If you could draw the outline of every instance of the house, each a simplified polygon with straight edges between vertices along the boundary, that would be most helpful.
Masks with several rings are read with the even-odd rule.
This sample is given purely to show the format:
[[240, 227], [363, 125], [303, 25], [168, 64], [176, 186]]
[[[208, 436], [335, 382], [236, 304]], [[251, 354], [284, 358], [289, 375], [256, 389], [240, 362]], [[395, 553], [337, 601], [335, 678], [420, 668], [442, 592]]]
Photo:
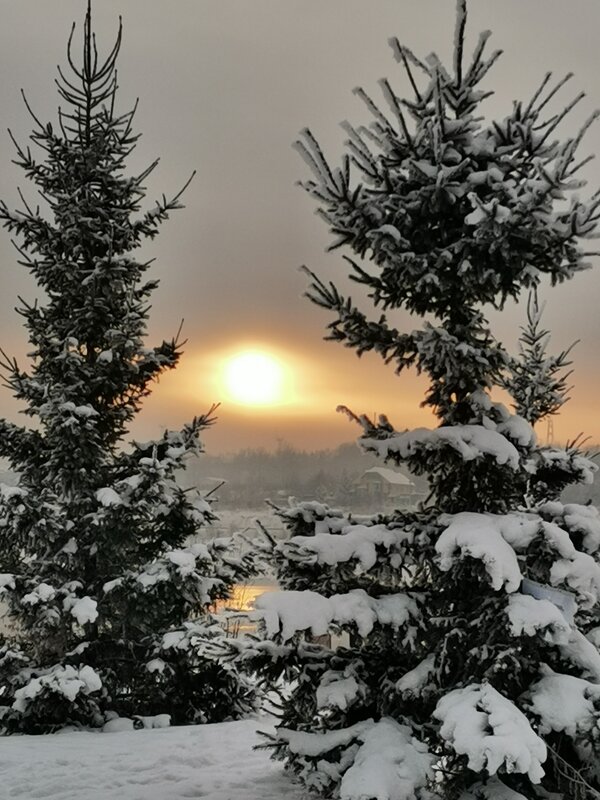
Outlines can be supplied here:
[[365, 471], [361, 477], [355, 481], [356, 492], [359, 498], [370, 505], [381, 505], [389, 509], [393, 508], [404, 509], [413, 508], [422, 497], [422, 492], [418, 491], [412, 480], [402, 473], [383, 467], [374, 467]]

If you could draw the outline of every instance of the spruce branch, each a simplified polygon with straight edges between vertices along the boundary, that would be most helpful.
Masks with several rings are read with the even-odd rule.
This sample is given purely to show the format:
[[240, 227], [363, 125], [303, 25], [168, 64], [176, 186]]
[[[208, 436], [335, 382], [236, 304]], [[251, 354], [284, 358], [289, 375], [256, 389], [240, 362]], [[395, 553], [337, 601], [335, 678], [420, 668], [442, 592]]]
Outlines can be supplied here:
[[462, 69], [462, 64], [464, 45], [464, 37], [467, 18], [467, 9], [466, 0], [457, 0], [456, 23], [454, 45], [454, 60], [455, 84], [458, 89], [463, 83]]

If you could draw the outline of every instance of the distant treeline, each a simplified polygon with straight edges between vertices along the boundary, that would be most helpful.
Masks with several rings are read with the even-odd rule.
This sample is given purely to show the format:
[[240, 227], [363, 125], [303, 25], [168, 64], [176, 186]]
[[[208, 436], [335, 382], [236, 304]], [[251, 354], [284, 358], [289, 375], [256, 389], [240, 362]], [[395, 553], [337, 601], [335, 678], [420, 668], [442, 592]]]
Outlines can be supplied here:
[[[185, 484], [198, 486], [205, 492], [213, 490], [222, 481], [226, 482], [213, 493], [218, 497], [218, 508], [262, 508], [266, 498], [278, 503], [286, 503], [289, 496], [298, 500], [309, 499], [352, 507], [356, 500], [356, 483], [368, 468], [375, 466], [383, 466], [382, 462], [361, 452], [355, 443], [344, 444], [332, 450], [308, 451], [301, 450], [282, 442], [274, 452], [261, 449], [246, 449], [234, 454], [219, 456], [205, 454], [190, 463], [184, 477]], [[407, 469], [400, 470], [409, 477], [420, 491], [427, 492], [426, 480], [411, 475]]]
[[[219, 455], [205, 454], [190, 463], [181, 481], [187, 486], [197, 486], [205, 493], [212, 492], [218, 499], [217, 507], [228, 509], [262, 509], [266, 499], [285, 504], [290, 496], [298, 500], [313, 499], [350, 508], [360, 504], [360, 497], [356, 490], [357, 483], [366, 470], [375, 466], [382, 466], [382, 462], [361, 452], [355, 443], [348, 443], [331, 450], [304, 451], [282, 442], [274, 452], [261, 449], [245, 449], [233, 454]], [[568, 487], [563, 496], [564, 502], [592, 503], [600, 508], [600, 473], [594, 485]], [[405, 467], [400, 470], [413, 481], [418, 492], [427, 493], [427, 482], [424, 478], [412, 475]], [[594, 446], [588, 452], [600, 462], [600, 448]]]

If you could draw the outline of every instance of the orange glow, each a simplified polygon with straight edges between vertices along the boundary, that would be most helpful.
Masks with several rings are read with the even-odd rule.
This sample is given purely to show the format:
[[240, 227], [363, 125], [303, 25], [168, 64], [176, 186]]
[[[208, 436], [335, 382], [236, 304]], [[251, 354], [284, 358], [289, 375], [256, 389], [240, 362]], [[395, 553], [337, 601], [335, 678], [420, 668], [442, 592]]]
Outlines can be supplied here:
[[229, 600], [223, 602], [223, 606], [239, 611], [249, 611], [253, 610], [255, 601], [258, 597], [265, 593], [274, 591], [278, 588], [273, 584], [236, 584], [233, 588], [232, 595]]
[[226, 360], [221, 372], [221, 379], [229, 399], [234, 402], [242, 405], [253, 406], [277, 405], [286, 400], [286, 379], [285, 368], [277, 358], [265, 351], [255, 350], [245, 350], [234, 355]]
[[[144, 412], [136, 421], [135, 436], [142, 440], [155, 436], [157, 426], [177, 429], [185, 420], [205, 411], [214, 403], [222, 403], [217, 413], [218, 422], [202, 437], [208, 453], [233, 453], [248, 447], [273, 450], [283, 441], [300, 449], [320, 450], [355, 441], [361, 433], [359, 427], [334, 410], [341, 404], [372, 417], [384, 412], [398, 431], [421, 426], [434, 427], [439, 424], [428, 408], [419, 407], [429, 384], [426, 377], [408, 370], [398, 377], [391, 367], [371, 353], [358, 360], [350, 349], [321, 344], [316, 335], [313, 347], [299, 347], [297, 342], [274, 336], [251, 339], [240, 338], [186, 352], [177, 369], [166, 374], [144, 404]], [[249, 404], [232, 399], [224, 380], [226, 367], [238, 354], [256, 351], [272, 356], [284, 370], [282, 392], [277, 401], [266, 404]], [[572, 398], [554, 419], [554, 442], [560, 444], [582, 432], [590, 436], [589, 445], [600, 443], [600, 416], [597, 410], [597, 368], [596, 363], [582, 359], [573, 377]], [[539, 440], [545, 444], [547, 440], [547, 426], [544, 421], [535, 427]], [[493, 399], [511, 407], [510, 397], [494, 391]]]

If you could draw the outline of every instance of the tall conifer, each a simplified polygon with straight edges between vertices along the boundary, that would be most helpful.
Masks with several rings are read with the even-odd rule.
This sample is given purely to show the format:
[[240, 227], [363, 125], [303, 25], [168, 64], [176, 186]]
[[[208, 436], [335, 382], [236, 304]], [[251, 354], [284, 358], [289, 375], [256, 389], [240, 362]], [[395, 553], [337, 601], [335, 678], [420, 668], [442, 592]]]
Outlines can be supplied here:
[[66, 723], [101, 724], [112, 715], [154, 715], [168, 712], [176, 722], [216, 720], [238, 714], [250, 705], [252, 693], [230, 668], [221, 667], [207, 651], [208, 642], [221, 632], [204, 614], [217, 599], [227, 597], [232, 583], [249, 575], [252, 559], [232, 555], [225, 540], [189, 545], [188, 540], [214, 518], [208, 501], [181, 489], [175, 477], [190, 454], [202, 452], [198, 434], [212, 423], [214, 409], [177, 431], [167, 431], [156, 442], [125, 444], [126, 431], [158, 376], [177, 365], [182, 346], [177, 337], [153, 347], [145, 345], [149, 300], [159, 281], [146, 275], [150, 263], [137, 260], [134, 251], [157, 235], [163, 222], [179, 207], [182, 192], [143, 211], [144, 184], [157, 162], [136, 176], [126, 174], [127, 159], [140, 137], [133, 130], [134, 111], [117, 111], [117, 59], [121, 43], [121, 25], [113, 48], [105, 59], [99, 57], [88, 2], [81, 65], [73, 53], [74, 25], [68, 44], [68, 70], [59, 69], [57, 88], [62, 100], [57, 125], [43, 123], [33, 114], [32, 150], [15, 142], [18, 164], [43, 198], [43, 209], [26, 202], [16, 211], [1, 203], [0, 219], [16, 240], [21, 264], [31, 272], [44, 297], [38, 302], [21, 301], [20, 309], [32, 348], [30, 368], [24, 369], [5, 354], [3, 361], [5, 381], [34, 423], [29, 428], [0, 420], [0, 452], [20, 478], [17, 486], [0, 488], [0, 568], [4, 602], [8, 605], [15, 636], [0, 652], [0, 679], [4, 729], [45, 732]]
[[[350, 275], [380, 312], [370, 316], [334, 285], [313, 275], [310, 297], [333, 315], [328, 337], [361, 352], [376, 351], [400, 373], [412, 366], [430, 379], [424, 403], [438, 417], [438, 427], [397, 432], [384, 415], [376, 420], [346, 412], [363, 427], [362, 449], [430, 478], [431, 497], [418, 511], [377, 515], [360, 521], [315, 502], [280, 511], [291, 537], [274, 547], [274, 558], [285, 592], [262, 596], [256, 606], [268, 637], [245, 652], [274, 687], [283, 674], [292, 684], [272, 746], [305, 783], [323, 795], [353, 800], [409, 800], [436, 796], [466, 800], [524, 800], [563, 791], [565, 797], [597, 796], [600, 747], [600, 657], [590, 633], [600, 592], [600, 519], [596, 509], [559, 503], [559, 493], [567, 482], [591, 480], [595, 467], [575, 449], [541, 448], [530, 424], [561, 405], [564, 386], [556, 372], [566, 360], [563, 354], [541, 375], [536, 309], [530, 307], [531, 345], [524, 343], [520, 361], [512, 358], [492, 334], [484, 312], [485, 303], [498, 308], [547, 277], [556, 285], [589, 266], [581, 240], [595, 232], [600, 204], [598, 192], [588, 202], [572, 192], [582, 187], [578, 147], [595, 114], [574, 137], [559, 138], [558, 127], [582, 95], [555, 112], [550, 106], [567, 79], [554, 82], [549, 73], [529, 102], [516, 102], [503, 119], [487, 120], [481, 104], [490, 93], [480, 85], [501, 53], [485, 54], [489, 33], [482, 33], [469, 60], [465, 52], [466, 3], [459, 0], [453, 63], [447, 68], [434, 53], [423, 60], [392, 38], [392, 49], [407, 78], [411, 98], [403, 99], [386, 79], [381, 82], [386, 112], [362, 90], [357, 90], [372, 118], [369, 127], [347, 125], [347, 152], [340, 167], [331, 167], [312, 132], [306, 131], [297, 146], [313, 175], [304, 185], [334, 236], [332, 247], [344, 247]], [[414, 313], [418, 325], [410, 334], [398, 331], [386, 314], [400, 308]], [[495, 388], [508, 385], [515, 391], [516, 416], [491, 398]], [[323, 634], [344, 633], [338, 646], [323, 644]]]

